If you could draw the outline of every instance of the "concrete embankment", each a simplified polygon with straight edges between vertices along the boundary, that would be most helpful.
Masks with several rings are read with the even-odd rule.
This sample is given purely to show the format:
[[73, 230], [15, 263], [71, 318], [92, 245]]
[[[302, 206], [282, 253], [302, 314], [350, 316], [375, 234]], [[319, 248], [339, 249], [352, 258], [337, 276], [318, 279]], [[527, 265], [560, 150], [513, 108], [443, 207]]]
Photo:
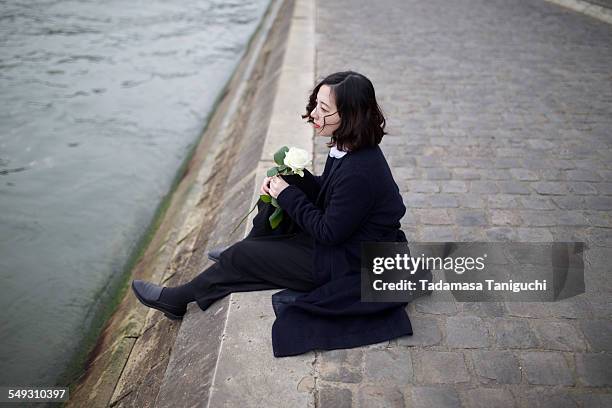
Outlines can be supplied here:
[[[270, 341], [270, 330], [273, 314], [269, 298], [273, 291], [231, 295], [219, 301], [203, 313], [194, 302], [182, 322], [170, 321], [159, 312], [142, 306], [128, 289], [132, 279], [143, 279], [170, 287], [186, 282], [211, 264], [206, 255], [209, 248], [241, 240], [247, 232], [254, 214], [231, 237], [229, 233], [255, 201], [264, 171], [272, 165], [272, 153], [283, 144], [298, 146], [313, 152], [312, 130], [300, 124], [300, 118], [314, 74], [314, 38], [312, 1], [272, 1], [242, 60], [224, 91], [198, 145], [184, 168], [166, 210], [156, 222], [159, 226], [124, 286], [125, 295], [105, 327], [90, 357], [85, 372], [73, 386], [68, 406], [181, 406], [231, 404], [233, 384], [224, 373], [232, 372], [235, 364], [242, 365], [241, 370], [255, 373], [265, 368], [257, 360], [259, 354], [266, 365], [273, 360]], [[288, 375], [309, 369], [310, 363], [307, 357], [278, 366]], [[256, 386], [255, 396], [267, 390]], [[301, 371], [293, 369], [295, 363], [302, 367]]]

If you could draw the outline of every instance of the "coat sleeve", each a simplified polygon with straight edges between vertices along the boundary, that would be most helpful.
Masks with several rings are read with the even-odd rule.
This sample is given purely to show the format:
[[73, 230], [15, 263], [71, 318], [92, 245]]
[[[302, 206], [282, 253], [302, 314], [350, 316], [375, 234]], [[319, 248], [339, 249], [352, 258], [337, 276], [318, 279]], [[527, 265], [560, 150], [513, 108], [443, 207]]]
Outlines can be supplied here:
[[367, 176], [360, 174], [339, 175], [327, 193], [331, 195], [327, 207], [323, 210], [314, 205], [300, 189], [291, 185], [284, 189], [277, 197], [277, 201], [280, 205], [300, 227], [318, 241], [327, 245], [336, 245], [346, 241], [363, 222], [374, 203], [374, 194]]
[[304, 177], [308, 179], [312, 183], [314, 183], [319, 186], [319, 189], [321, 187], [322, 183], [322, 175], [320, 176], [313, 175], [311, 172], [306, 169], [304, 169]]
[[312, 202], [316, 202], [316, 199], [321, 189], [320, 185], [314, 176], [305, 168], [303, 177], [298, 175], [282, 175], [281, 177], [289, 184], [299, 188]]

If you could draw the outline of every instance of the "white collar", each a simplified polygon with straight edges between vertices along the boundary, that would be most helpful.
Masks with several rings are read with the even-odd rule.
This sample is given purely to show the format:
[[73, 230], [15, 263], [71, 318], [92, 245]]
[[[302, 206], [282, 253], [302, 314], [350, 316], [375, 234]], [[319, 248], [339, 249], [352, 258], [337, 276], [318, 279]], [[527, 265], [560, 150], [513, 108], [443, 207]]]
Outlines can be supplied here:
[[348, 153], [347, 151], [343, 151], [339, 150], [335, 145], [331, 147], [329, 154], [329, 156], [336, 158], [341, 158]]

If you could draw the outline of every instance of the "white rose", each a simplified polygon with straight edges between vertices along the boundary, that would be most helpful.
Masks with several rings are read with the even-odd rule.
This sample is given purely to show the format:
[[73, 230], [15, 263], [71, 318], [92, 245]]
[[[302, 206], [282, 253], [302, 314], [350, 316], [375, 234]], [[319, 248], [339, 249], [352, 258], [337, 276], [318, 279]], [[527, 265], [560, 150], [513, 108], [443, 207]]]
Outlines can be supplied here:
[[284, 164], [289, 167], [290, 167], [293, 172], [303, 177], [303, 170], [307, 165], [310, 162], [309, 153], [305, 150], [293, 147], [291, 147], [287, 152], [284, 159]]

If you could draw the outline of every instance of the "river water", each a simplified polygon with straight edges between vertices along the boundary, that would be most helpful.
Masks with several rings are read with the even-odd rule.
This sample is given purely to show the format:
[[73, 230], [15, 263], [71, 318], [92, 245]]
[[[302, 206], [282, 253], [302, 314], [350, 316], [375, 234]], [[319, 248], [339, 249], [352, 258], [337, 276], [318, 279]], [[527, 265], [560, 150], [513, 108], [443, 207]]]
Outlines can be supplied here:
[[224, 0], [44, 1], [0, 0], [0, 311], [0, 385], [53, 385], [68, 364], [88, 330], [99, 307], [112, 295], [106, 290], [113, 278], [121, 274], [130, 254], [152, 220], [155, 209], [170, 188], [178, 168], [197, 141], [219, 93], [231, 75], [268, 6], [268, 0]]

